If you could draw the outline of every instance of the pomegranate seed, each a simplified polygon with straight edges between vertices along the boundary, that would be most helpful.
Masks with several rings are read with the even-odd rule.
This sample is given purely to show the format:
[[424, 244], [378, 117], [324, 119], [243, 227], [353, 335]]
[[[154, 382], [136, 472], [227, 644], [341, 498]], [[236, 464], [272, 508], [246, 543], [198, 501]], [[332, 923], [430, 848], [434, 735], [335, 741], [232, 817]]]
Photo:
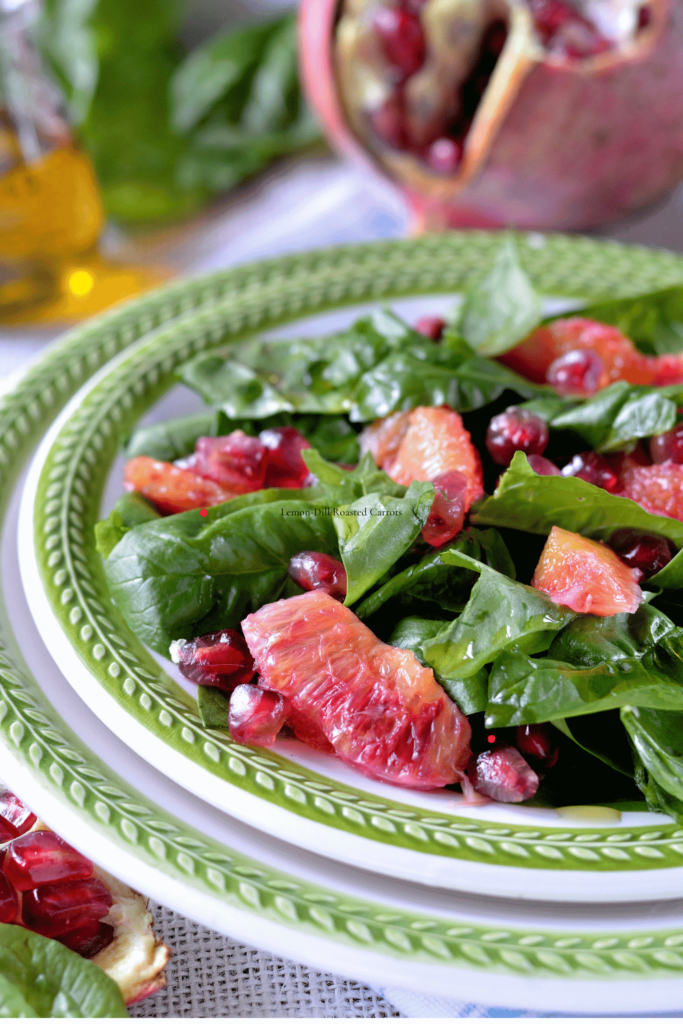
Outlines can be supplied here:
[[547, 369], [546, 380], [561, 396], [582, 396], [594, 394], [606, 380], [604, 363], [601, 357], [591, 350], [572, 350], [554, 360]]
[[420, 318], [415, 325], [415, 330], [419, 333], [436, 342], [441, 340], [447, 323], [441, 318], [433, 316], [426, 316]]
[[171, 646], [171, 658], [186, 678], [199, 685], [206, 686], [216, 686], [230, 693], [237, 685], [248, 682], [254, 675], [254, 662], [244, 639], [240, 633], [232, 629], [225, 629], [218, 632], [203, 635], [190, 641], [175, 641]]
[[611, 493], [615, 492], [619, 486], [619, 478], [602, 455], [591, 451], [578, 454], [562, 469], [561, 475], [565, 477], [575, 476], [586, 481]]
[[5, 923], [10, 923], [16, 919], [18, 907], [18, 901], [16, 893], [14, 889], [4, 874], [0, 872], [0, 922]]
[[463, 143], [451, 138], [443, 137], [433, 142], [427, 149], [426, 160], [431, 169], [437, 173], [446, 175], [456, 173], [462, 161], [463, 151]]
[[520, 752], [527, 757], [531, 757], [550, 766], [556, 762], [558, 750], [549, 725], [544, 723], [540, 724], [525, 725], [517, 727], [515, 737], [515, 745]]
[[650, 454], [653, 462], [659, 464], [669, 461], [679, 464], [683, 464], [683, 421], [667, 432], [650, 438], [649, 446]]
[[507, 26], [504, 20], [500, 19], [496, 19], [489, 26], [484, 36], [483, 42], [483, 46], [486, 52], [496, 57], [500, 55], [504, 47], [507, 36]]
[[630, 529], [622, 529], [613, 534], [608, 544], [616, 554], [631, 568], [636, 570], [639, 574], [638, 582], [651, 577], [665, 567], [671, 560], [674, 553], [668, 539], [646, 534]]
[[514, 803], [529, 799], [536, 793], [539, 782], [538, 776], [527, 763], [518, 750], [507, 744], [498, 744], [491, 749], [483, 751], [470, 764], [467, 775], [476, 791], [499, 802]]
[[243, 432], [238, 430], [225, 437], [202, 437], [197, 440], [193, 463], [190, 468], [201, 476], [211, 479], [232, 490], [243, 493], [263, 489], [266, 470], [267, 453], [264, 444], [257, 438], [248, 436]]
[[38, 831], [23, 835], [13, 840], [7, 849], [3, 869], [8, 879], [16, 889], [23, 892], [45, 883], [88, 878], [92, 873], [93, 867], [91, 861], [79, 853], [55, 833], [47, 831]]
[[427, 521], [422, 530], [422, 537], [430, 546], [438, 547], [454, 538], [462, 529], [464, 524], [467, 487], [467, 478], [460, 471], [447, 471], [434, 478], [435, 495]]
[[517, 450], [529, 455], [541, 455], [547, 446], [549, 437], [548, 427], [545, 421], [531, 412], [512, 406], [502, 413], [492, 418], [488, 426], [485, 443], [492, 460], [498, 465], [508, 466]]
[[311, 448], [311, 444], [299, 431], [292, 427], [277, 427], [264, 430], [258, 437], [267, 450], [268, 455], [265, 482], [265, 487], [298, 488], [304, 485], [310, 473], [301, 454], [302, 450]]
[[289, 569], [289, 574], [293, 581], [305, 590], [322, 590], [341, 601], [345, 599], [347, 591], [347, 575], [343, 563], [337, 559], [329, 555], [313, 551], [302, 551], [290, 558]]
[[13, 830], [13, 836], [22, 835], [32, 827], [36, 820], [36, 816], [15, 794], [8, 790], [3, 790], [0, 794], [0, 830], [4, 827]]
[[529, 464], [533, 471], [538, 475], [548, 476], [561, 475], [560, 469], [551, 461], [540, 455], [532, 454], [528, 456]]
[[28, 928], [48, 937], [54, 937], [79, 930], [106, 915], [113, 902], [112, 896], [101, 881], [97, 878], [91, 877], [86, 879], [42, 885], [25, 893], [22, 902], [22, 919]]
[[263, 690], [251, 684], [243, 684], [236, 688], [230, 699], [228, 723], [231, 736], [238, 743], [268, 747], [272, 745], [285, 722], [290, 708], [289, 701], [279, 694]]
[[419, 70], [424, 62], [426, 51], [425, 38], [419, 18], [414, 12], [383, 6], [378, 9], [374, 16], [374, 27], [381, 40], [386, 58], [392, 65], [400, 71], [403, 79], [407, 78]]
[[651, 12], [649, 6], [643, 6], [639, 8], [638, 17], [638, 29], [641, 30], [648, 26], [651, 21]]
[[94, 957], [112, 942], [114, 934], [114, 927], [101, 921], [96, 920], [74, 931], [68, 932], [59, 936], [57, 940], [70, 949], [87, 959]]
[[409, 148], [409, 144], [405, 113], [404, 98], [401, 90], [397, 90], [368, 115], [371, 128], [377, 137], [388, 146], [398, 150], [405, 150]]
[[536, 28], [544, 44], [551, 52], [574, 58], [592, 56], [609, 48], [609, 42], [597, 32], [593, 25], [584, 18], [571, 6], [559, 0], [528, 0], [534, 19]]

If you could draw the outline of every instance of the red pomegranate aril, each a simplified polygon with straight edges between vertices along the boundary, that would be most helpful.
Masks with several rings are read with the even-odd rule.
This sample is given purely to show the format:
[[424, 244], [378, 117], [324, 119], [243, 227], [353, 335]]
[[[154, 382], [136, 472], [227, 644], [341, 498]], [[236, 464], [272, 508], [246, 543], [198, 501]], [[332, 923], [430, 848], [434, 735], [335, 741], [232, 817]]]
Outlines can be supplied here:
[[649, 446], [650, 454], [653, 462], [659, 464], [669, 461], [679, 464], [683, 464], [683, 421], [667, 432], [650, 438]]
[[271, 746], [285, 723], [291, 703], [280, 694], [264, 690], [250, 684], [243, 684], [236, 688], [231, 697], [230, 701], [228, 721], [231, 736], [237, 743], [267, 747]]
[[368, 120], [373, 131], [380, 140], [392, 148], [403, 151], [409, 148], [404, 99], [401, 90], [396, 90], [377, 107], [368, 114]]
[[651, 21], [651, 9], [647, 6], [641, 6], [638, 13], [638, 29], [641, 30], [647, 27]]
[[92, 874], [93, 866], [91, 861], [79, 853], [54, 832], [48, 831], [38, 831], [23, 835], [13, 840], [7, 849], [3, 865], [3, 871], [12, 885], [19, 891], [24, 892], [47, 883], [85, 879]]
[[476, 791], [494, 800], [504, 803], [517, 803], [531, 798], [537, 791], [539, 778], [515, 747], [502, 743], [482, 752], [469, 765], [467, 774], [470, 781]]
[[311, 444], [299, 431], [292, 427], [268, 428], [260, 433], [259, 438], [267, 450], [267, 466], [265, 476], [265, 486], [276, 488], [299, 488], [305, 485], [309, 472], [301, 454], [302, 450], [311, 448]]
[[306, 591], [317, 590], [322, 590], [341, 601], [345, 599], [347, 591], [347, 576], [345, 568], [342, 562], [330, 555], [313, 551], [303, 551], [293, 556], [290, 560], [288, 572], [292, 580]]
[[22, 835], [32, 827], [36, 820], [36, 816], [15, 794], [8, 790], [3, 790], [0, 794], [0, 830], [6, 828], [13, 831], [14, 836]]
[[605, 367], [602, 358], [593, 351], [576, 349], [566, 353], [553, 361], [548, 368], [546, 375], [546, 381], [562, 396], [584, 396], [594, 394], [601, 386], [605, 377]]
[[426, 51], [425, 39], [419, 17], [414, 12], [386, 6], [382, 6], [375, 13], [373, 22], [376, 31], [381, 40], [385, 55], [390, 64], [399, 70], [403, 79], [407, 78], [419, 70], [424, 62]]
[[613, 534], [609, 541], [609, 545], [612, 549], [629, 567], [638, 571], [640, 575], [639, 582], [654, 575], [666, 566], [671, 560], [674, 553], [668, 540], [664, 538], [641, 533], [630, 529], [622, 529]]
[[176, 641], [171, 646], [171, 658], [178, 666], [183, 676], [196, 684], [204, 686], [214, 686], [230, 692], [237, 686], [250, 680], [254, 674], [254, 662], [242, 635], [233, 629], [225, 629], [218, 632], [206, 634], [189, 641]]
[[561, 471], [553, 462], [541, 455], [532, 454], [527, 457], [530, 467], [537, 475], [550, 476], [561, 475]]
[[16, 892], [4, 874], [0, 872], [0, 923], [10, 923], [16, 919], [18, 908], [18, 901]]
[[446, 327], [446, 323], [442, 318], [434, 316], [426, 316], [419, 318], [415, 325], [415, 330], [419, 333], [436, 342], [441, 340]]
[[225, 487], [244, 493], [263, 489], [266, 470], [267, 452], [263, 443], [257, 438], [249, 436], [238, 430], [225, 437], [202, 437], [197, 440], [192, 470], [200, 475], [213, 480]]
[[433, 142], [429, 147], [426, 154], [426, 161], [430, 168], [437, 173], [446, 175], [456, 173], [462, 161], [463, 151], [463, 144], [458, 140], [446, 137], [442, 137]]
[[488, 426], [485, 443], [492, 460], [498, 465], [505, 466], [509, 465], [516, 451], [521, 451], [528, 455], [542, 455], [548, 443], [549, 433], [547, 423], [537, 415], [514, 406], [492, 418]]
[[467, 490], [467, 478], [458, 471], [449, 471], [439, 475], [432, 481], [435, 488], [435, 495], [427, 521], [421, 532], [424, 540], [432, 546], [439, 547], [451, 540], [462, 530], [464, 524]]
[[22, 902], [22, 919], [28, 928], [48, 937], [54, 937], [76, 931], [105, 916], [113, 902], [112, 896], [101, 881], [93, 876], [82, 880], [42, 885], [25, 893]]
[[574, 456], [570, 462], [562, 469], [561, 475], [565, 477], [575, 476], [612, 493], [619, 489], [619, 479], [617, 475], [603, 456], [594, 452], [584, 452]]
[[58, 936], [58, 941], [70, 949], [87, 959], [94, 957], [112, 942], [114, 934], [114, 927], [99, 920], [96, 920], [76, 930]]
[[530, 757], [550, 767], [554, 764], [557, 758], [557, 744], [554, 739], [551, 728], [547, 723], [524, 725], [517, 727], [515, 735], [515, 747], [526, 757]]

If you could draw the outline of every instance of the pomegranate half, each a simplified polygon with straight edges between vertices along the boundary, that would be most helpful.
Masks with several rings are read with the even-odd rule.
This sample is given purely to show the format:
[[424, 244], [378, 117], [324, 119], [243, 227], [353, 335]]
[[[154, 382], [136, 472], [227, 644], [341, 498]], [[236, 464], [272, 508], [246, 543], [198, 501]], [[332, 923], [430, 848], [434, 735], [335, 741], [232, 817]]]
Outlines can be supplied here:
[[583, 229], [600, 225], [655, 201], [683, 178], [683, 0], [302, 0], [300, 27], [302, 73], [306, 90], [332, 143], [344, 153], [376, 168], [400, 187], [416, 213], [418, 229], [511, 226], [542, 229]]

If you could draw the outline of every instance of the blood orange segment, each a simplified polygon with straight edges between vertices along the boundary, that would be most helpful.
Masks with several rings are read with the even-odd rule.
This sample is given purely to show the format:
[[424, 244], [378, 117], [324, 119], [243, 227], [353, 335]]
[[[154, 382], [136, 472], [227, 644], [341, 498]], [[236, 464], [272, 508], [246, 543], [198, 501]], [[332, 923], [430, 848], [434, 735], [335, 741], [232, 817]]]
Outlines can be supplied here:
[[566, 606], [579, 613], [608, 616], [623, 612], [635, 612], [642, 601], [642, 593], [636, 581], [636, 574], [610, 549], [601, 543], [554, 526], [544, 547], [531, 584], [547, 595], [557, 604]]
[[135, 491], [152, 501], [159, 511], [170, 514], [217, 505], [236, 496], [214, 481], [202, 477], [188, 469], [183, 468], [145, 456], [139, 456], [127, 461], [124, 472], [124, 486], [127, 491]]
[[603, 387], [617, 380], [624, 380], [634, 384], [653, 384], [660, 369], [658, 358], [644, 356], [618, 328], [581, 317], [572, 317], [559, 319], [538, 328], [518, 346], [498, 358], [501, 362], [530, 380], [545, 384], [550, 365], [560, 357], [574, 351], [590, 350], [600, 356], [604, 365], [604, 371], [597, 383], [597, 387]]
[[622, 495], [635, 501], [651, 513], [672, 517], [683, 521], [683, 465], [668, 461], [661, 464], [646, 466], [629, 465], [621, 476], [622, 488]]
[[470, 727], [468, 721], [437, 683], [431, 670], [423, 667], [411, 652], [385, 645], [347, 608], [323, 591], [315, 591], [267, 605], [243, 620], [244, 634], [259, 671], [262, 686], [289, 698], [297, 712], [304, 714], [330, 742], [339, 757], [374, 779], [418, 789], [431, 789], [460, 781], [470, 755]]
[[474, 501], [483, 495], [483, 481], [480, 457], [458, 413], [446, 407], [418, 407], [408, 413], [395, 415], [374, 424], [367, 431], [366, 449], [371, 451], [376, 461], [395, 482], [408, 486], [412, 481], [432, 481], [442, 474], [452, 471], [460, 472], [467, 478], [466, 512]]

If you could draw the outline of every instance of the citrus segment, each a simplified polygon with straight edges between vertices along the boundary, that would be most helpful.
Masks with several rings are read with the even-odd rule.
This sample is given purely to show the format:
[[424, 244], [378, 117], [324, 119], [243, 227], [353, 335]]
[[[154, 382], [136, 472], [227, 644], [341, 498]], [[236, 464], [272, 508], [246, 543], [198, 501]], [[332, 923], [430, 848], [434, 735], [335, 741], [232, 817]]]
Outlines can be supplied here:
[[648, 511], [655, 514], [669, 516], [683, 521], [683, 465], [668, 461], [661, 464], [646, 466], [631, 465], [626, 468], [621, 477], [622, 489], [621, 494], [635, 501]]
[[127, 461], [124, 472], [124, 486], [126, 490], [140, 493], [154, 503], [160, 512], [171, 514], [198, 508], [214, 506], [232, 498], [234, 494], [213, 481], [202, 477], [188, 469], [183, 468], [145, 456], [139, 456]]

